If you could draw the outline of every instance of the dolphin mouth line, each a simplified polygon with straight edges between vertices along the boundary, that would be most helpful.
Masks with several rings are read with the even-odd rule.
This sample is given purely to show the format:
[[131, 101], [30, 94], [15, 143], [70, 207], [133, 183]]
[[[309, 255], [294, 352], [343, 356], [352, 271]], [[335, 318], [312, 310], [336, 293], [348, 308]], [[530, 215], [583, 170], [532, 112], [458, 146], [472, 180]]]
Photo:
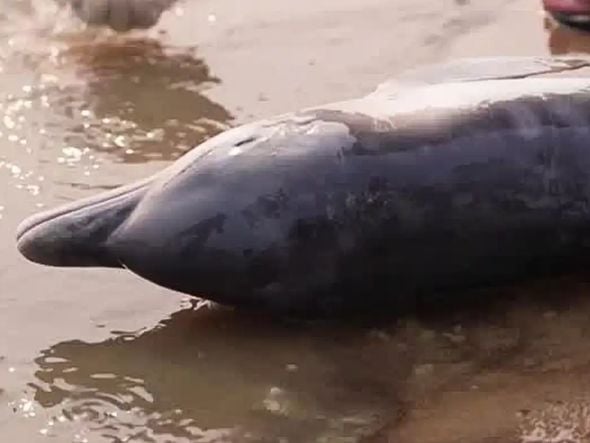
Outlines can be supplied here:
[[56, 208], [33, 215], [26, 219], [17, 227], [16, 234], [16, 238], [17, 242], [23, 239], [29, 233], [45, 223], [56, 220], [63, 216], [73, 214], [81, 210], [86, 210], [98, 206], [107, 202], [114, 202], [146, 187], [155, 179], [151, 177], [148, 179], [143, 180], [138, 183], [122, 186], [111, 191], [99, 194], [95, 196], [65, 204]]

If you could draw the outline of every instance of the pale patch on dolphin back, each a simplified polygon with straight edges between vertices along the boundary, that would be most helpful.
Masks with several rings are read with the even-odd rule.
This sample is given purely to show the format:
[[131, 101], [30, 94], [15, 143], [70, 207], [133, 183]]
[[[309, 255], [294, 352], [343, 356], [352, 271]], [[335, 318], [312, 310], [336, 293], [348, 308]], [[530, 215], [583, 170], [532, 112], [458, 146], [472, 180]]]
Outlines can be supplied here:
[[444, 63], [422, 66], [404, 71], [399, 75], [380, 84], [372, 94], [379, 95], [384, 94], [388, 95], [397, 94], [401, 90], [432, 84], [493, 80], [525, 78], [547, 74], [578, 70], [590, 66], [590, 58], [578, 56], [574, 57], [566, 56], [557, 57], [521, 56], [502, 56], [500, 57], [489, 57], [458, 59]]

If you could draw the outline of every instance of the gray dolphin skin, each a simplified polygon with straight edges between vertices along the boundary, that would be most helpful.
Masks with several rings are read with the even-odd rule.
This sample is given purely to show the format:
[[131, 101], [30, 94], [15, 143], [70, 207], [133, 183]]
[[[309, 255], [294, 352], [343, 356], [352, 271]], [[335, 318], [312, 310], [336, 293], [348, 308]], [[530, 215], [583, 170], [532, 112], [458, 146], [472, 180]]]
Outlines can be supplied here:
[[229, 305], [289, 312], [339, 312], [346, 309], [393, 310], [443, 296], [451, 298], [470, 289], [585, 266], [590, 256], [590, 79], [581, 77], [537, 77], [542, 73], [565, 71], [590, 66], [587, 58], [502, 58], [460, 61], [413, 71], [396, 82], [389, 82], [364, 98], [307, 109], [249, 124], [225, 132], [201, 144], [172, 165], [148, 180], [31, 217], [18, 227], [18, 250], [32, 262], [55, 266], [121, 267], [163, 287]]

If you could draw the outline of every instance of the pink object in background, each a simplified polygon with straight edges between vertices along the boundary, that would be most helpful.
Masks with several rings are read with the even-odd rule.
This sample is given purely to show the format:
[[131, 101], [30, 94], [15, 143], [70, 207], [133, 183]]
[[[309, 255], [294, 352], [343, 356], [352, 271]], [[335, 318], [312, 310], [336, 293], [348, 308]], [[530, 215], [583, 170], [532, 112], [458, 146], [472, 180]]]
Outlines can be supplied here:
[[546, 10], [553, 13], [553, 12], [565, 14], [590, 14], [590, 0], [543, 0], [543, 5]]
[[556, 21], [572, 27], [586, 31], [590, 31], [590, 0], [543, 0], [543, 7]]

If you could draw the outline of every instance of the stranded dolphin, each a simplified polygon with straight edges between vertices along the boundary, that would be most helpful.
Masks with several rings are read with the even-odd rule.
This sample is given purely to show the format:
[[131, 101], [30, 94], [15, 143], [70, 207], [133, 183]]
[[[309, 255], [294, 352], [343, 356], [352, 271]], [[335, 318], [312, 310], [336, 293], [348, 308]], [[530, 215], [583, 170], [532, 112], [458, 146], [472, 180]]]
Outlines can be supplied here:
[[33, 262], [56, 266], [123, 267], [161, 286], [225, 304], [293, 311], [329, 312], [347, 308], [385, 309], [445, 295], [451, 297], [466, 289], [569, 268], [590, 259], [590, 78], [540, 78], [536, 75], [590, 66], [588, 59], [511, 57], [467, 60], [412, 71], [363, 98], [308, 109], [241, 126], [209, 139], [166, 169], [147, 180], [31, 217], [18, 228], [18, 249]]

